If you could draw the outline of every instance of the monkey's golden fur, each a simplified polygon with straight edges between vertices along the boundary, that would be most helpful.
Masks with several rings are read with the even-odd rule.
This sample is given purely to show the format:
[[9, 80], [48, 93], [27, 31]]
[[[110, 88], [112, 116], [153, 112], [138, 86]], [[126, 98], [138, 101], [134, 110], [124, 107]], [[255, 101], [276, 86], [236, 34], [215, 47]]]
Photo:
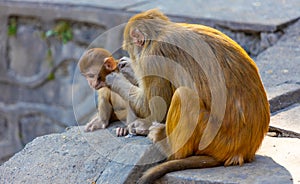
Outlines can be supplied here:
[[[166, 119], [165, 129], [154, 130], [150, 138], [156, 141], [160, 140], [159, 136], [165, 131], [169, 148], [169, 161], [155, 167], [144, 174], [138, 183], [148, 183], [162, 176], [167, 172], [189, 168], [208, 167], [222, 165], [241, 165], [245, 162], [252, 161], [268, 129], [270, 117], [269, 106], [264, 88], [260, 78], [256, 64], [239, 45], [227, 36], [216, 30], [206, 26], [172, 22], [158, 10], [150, 10], [133, 16], [129, 21], [124, 31], [124, 39], [123, 48], [129, 52], [133, 69], [139, 82], [139, 87], [130, 92], [134, 97], [129, 98], [131, 107], [140, 118], [155, 117], [149, 108], [149, 102], [153, 96], [159, 96], [164, 99], [169, 108]], [[225, 107], [224, 115], [221, 121], [220, 128], [210, 143], [202, 149], [200, 143], [207, 125], [218, 128], [217, 122], [220, 114], [214, 113], [212, 108], [217, 107], [212, 102], [214, 93], [218, 94], [221, 88], [218, 83], [212, 83], [219, 77], [223, 77], [224, 81]], [[174, 65], [178, 65], [184, 69], [190, 77], [190, 81], [175, 67], [166, 64], [167, 59], [173, 61]], [[165, 77], [152, 76], [151, 73], [162, 73]], [[213, 134], [212, 131], [207, 131], [208, 137]], [[211, 73], [207, 69], [220, 72]], [[220, 66], [220, 70], [214, 68]]]

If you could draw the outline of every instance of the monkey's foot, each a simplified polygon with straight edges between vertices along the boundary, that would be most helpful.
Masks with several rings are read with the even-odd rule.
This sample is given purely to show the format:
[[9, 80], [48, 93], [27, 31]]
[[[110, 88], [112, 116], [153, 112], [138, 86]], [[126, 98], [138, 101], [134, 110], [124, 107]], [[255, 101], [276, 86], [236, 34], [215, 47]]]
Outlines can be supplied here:
[[109, 123], [107, 122], [109, 121], [102, 121], [97, 118], [99, 117], [96, 117], [93, 119], [88, 123], [86, 125], [84, 129], [87, 132], [94, 131], [98, 129], [103, 129], [107, 127]]
[[150, 126], [149, 131], [148, 138], [154, 142], [152, 143], [155, 143], [165, 138], [166, 137], [165, 130], [165, 124], [160, 123], [156, 122], [153, 122], [151, 128]]
[[116, 134], [118, 137], [121, 136], [126, 136], [129, 132], [128, 133], [128, 128], [126, 127], [117, 127], [116, 130]]
[[128, 129], [130, 134], [137, 135], [144, 135], [144, 136], [148, 135], [149, 131], [149, 128], [151, 124], [149, 126], [149, 123], [144, 120], [140, 119], [138, 119], [128, 125]]

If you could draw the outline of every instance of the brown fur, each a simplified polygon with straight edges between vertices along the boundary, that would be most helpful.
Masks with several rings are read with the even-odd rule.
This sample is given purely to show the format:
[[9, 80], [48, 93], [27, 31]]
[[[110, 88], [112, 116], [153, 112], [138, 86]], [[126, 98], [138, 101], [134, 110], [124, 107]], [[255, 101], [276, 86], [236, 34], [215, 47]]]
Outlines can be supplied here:
[[[105, 86], [105, 78], [109, 73], [114, 72], [118, 72], [117, 66], [119, 61], [115, 60], [110, 52], [104, 49], [100, 48], [93, 48], [85, 52], [79, 61], [79, 67], [81, 72], [86, 78], [91, 88], [97, 90], [98, 96], [98, 114], [93, 117], [87, 124], [85, 127], [85, 131], [93, 131], [99, 129], [106, 128], [109, 124], [109, 122], [118, 121], [116, 120], [126, 121], [127, 111], [127, 104], [118, 94], [113, 92]], [[110, 64], [108, 69], [106, 61], [109, 57]]]
[[[111, 88], [122, 96], [127, 98], [133, 111], [142, 119], [148, 119], [147, 124], [143, 123], [143, 128], [152, 126], [150, 121], [157, 120], [156, 113], [160, 111], [161, 103], [151, 105], [157, 109], [152, 111], [149, 104], [152, 98], [158, 96], [165, 100], [168, 111], [165, 127], [166, 140], [161, 141], [162, 127], [152, 127], [149, 134], [151, 139], [167, 145], [168, 149], [166, 152], [169, 160], [177, 160], [167, 162], [157, 166], [144, 174], [138, 183], [149, 183], [169, 172], [188, 168], [217, 166], [222, 164], [226, 165], [241, 165], [245, 162], [249, 162], [253, 160], [256, 152], [260, 145], [268, 128], [270, 116], [267, 98], [255, 63], [239, 45], [221, 32], [205, 26], [171, 22], [160, 12], [156, 10], [151, 10], [136, 15], [130, 19], [124, 31], [124, 41], [123, 48], [128, 51], [132, 60], [132, 66], [139, 83], [139, 87], [134, 87], [119, 78], [117, 84], [128, 85], [126, 89], [130, 88], [130, 91]], [[193, 157], [192, 163], [187, 161], [194, 155], [199, 157]], [[139, 128], [138, 122], [134, 125]]]

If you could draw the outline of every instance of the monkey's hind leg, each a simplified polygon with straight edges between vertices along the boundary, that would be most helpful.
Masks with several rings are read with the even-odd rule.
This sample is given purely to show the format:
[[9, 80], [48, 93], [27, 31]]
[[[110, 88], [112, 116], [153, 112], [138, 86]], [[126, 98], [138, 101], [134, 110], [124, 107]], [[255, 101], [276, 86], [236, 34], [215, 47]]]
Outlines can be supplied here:
[[185, 158], [194, 154], [195, 148], [195, 143], [197, 138], [198, 126], [199, 119], [203, 113], [200, 108], [200, 101], [198, 95], [191, 89], [186, 87], [179, 87], [175, 92], [172, 98], [171, 104], [168, 112], [166, 124], [166, 133], [170, 147], [169, 159], [178, 159]]

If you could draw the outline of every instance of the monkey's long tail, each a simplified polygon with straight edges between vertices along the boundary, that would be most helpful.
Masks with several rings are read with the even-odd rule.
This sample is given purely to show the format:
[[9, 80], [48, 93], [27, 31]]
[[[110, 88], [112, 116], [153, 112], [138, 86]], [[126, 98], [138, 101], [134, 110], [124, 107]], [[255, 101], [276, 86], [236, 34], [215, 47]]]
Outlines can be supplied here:
[[209, 156], [192, 156], [183, 159], [175, 160], [171, 160], [163, 163], [159, 165], [153, 167], [146, 171], [143, 175], [137, 182], [137, 184], [150, 184], [152, 183], [161, 177], [170, 172], [188, 169], [205, 168], [213, 167], [222, 165], [222, 163], [213, 158]]

